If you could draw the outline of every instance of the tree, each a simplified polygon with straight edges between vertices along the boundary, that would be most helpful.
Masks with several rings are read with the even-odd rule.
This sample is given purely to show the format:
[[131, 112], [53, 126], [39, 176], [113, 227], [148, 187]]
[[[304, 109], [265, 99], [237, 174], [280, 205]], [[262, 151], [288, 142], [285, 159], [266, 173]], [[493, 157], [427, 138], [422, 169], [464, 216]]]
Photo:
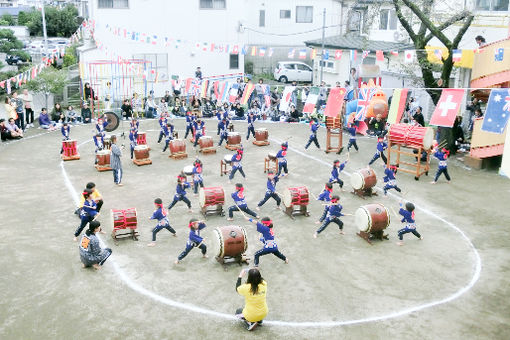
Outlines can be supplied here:
[[0, 32], [0, 52], [11, 54], [13, 50], [14, 51], [18, 51], [22, 49], [23, 47], [23, 43], [16, 38], [13, 31], [9, 29], [1, 29]]
[[[440, 23], [436, 24], [432, 21], [432, 11], [434, 7], [434, 0], [423, 0], [419, 1], [403, 0], [392, 0], [398, 18], [402, 26], [407, 32], [417, 51], [417, 58], [422, 74], [424, 84], [434, 104], [437, 104], [442, 92], [435, 89], [449, 88], [449, 82], [453, 67], [453, 50], [457, 49], [462, 38], [473, 21], [474, 16], [468, 11], [464, 11], [455, 14]], [[448, 57], [443, 59], [443, 63], [440, 69], [441, 75], [439, 80], [434, 79], [433, 70], [438, 69], [428, 59], [425, 47], [435, 36], [448, 50]], [[457, 22], [461, 22], [462, 24], [452, 41], [443, 32]], [[411, 23], [417, 20], [420, 24], [417, 32]], [[406, 8], [410, 11], [409, 15], [404, 15], [403, 9]]]
[[[73, 5], [68, 5], [61, 9], [51, 6], [45, 6], [45, 16], [47, 27], [47, 32], [48, 36], [63, 37], [69, 37], [79, 28], [78, 11]], [[43, 35], [42, 28], [42, 13], [34, 10], [29, 12], [20, 12], [18, 19], [18, 24], [22, 25], [26, 25], [29, 29], [31, 36], [39, 36]]]
[[14, 26], [16, 25], [16, 21], [13, 16], [12, 16], [9, 14], [5, 14], [1, 16], [0, 21], [0, 25], [5, 26]]
[[52, 67], [47, 67], [34, 79], [26, 83], [26, 87], [30, 90], [37, 93], [43, 93], [45, 96], [46, 108], [48, 105], [48, 98], [49, 94], [57, 94], [62, 93], [69, 81], [68, 78], [67, 71], [63, 70], [58, 70]]

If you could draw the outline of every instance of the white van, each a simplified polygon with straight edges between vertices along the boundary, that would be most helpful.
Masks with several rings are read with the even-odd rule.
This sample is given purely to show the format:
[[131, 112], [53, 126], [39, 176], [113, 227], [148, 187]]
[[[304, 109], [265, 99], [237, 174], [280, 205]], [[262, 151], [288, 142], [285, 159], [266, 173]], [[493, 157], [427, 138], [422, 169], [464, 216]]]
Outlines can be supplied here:
[[294, 81], [301, 82], [312, 82], [312, 68], [306, 64], [301, 62], [289, 61], [282, 62], [278, 62], [273, 75], [275, 80], [285, 83]]

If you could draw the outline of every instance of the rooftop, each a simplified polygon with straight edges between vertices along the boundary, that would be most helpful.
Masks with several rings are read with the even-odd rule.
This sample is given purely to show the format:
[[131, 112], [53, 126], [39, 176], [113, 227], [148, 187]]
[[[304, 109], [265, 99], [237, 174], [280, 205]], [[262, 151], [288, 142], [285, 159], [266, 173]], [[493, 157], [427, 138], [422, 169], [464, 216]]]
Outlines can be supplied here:
[[[362, 36], [355, 34], [350, 34], [346, 35], [341, 35], [328, 37], [324, 38], [325, 48], [352, 50], [381, 50], [385, 52], [396, 51], [394, 50], [400, 51], [410, 49], [414, 49], [414, 45], [405, 43], [369, 40]], [[305, 41], [306, 46], [311, 46], [318, 47], [322, 46], [322, 39], [317, 39], [315, 40]]]

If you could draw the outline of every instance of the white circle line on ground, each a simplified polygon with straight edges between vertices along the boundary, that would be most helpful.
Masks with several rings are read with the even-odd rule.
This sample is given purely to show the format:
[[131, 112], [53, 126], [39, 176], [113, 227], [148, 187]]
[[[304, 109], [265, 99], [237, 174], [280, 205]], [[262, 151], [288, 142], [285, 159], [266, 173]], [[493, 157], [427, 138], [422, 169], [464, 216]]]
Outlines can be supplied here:
[[[415, 312], [450, 302], [456, 299], [471, 289], [479, 279], [481, 271], [482, 263], [479, 253], [465, 233], [455, 225], [425, 208], [417, 208], [420, 210], [441, 221], [459, 233], [466, 241], [475, 255], [474, 272], [472, 277], [468, 284], [453, 294], [445, 298], [384, 315], [352, 320], [338, 321], [307, 321], [301, 322], [269, 320], [263, 322], [269, 325], [301, 328], [334, 327], [357, 324], [380, 321], [400, 317]], [[112, 255], [109, 261], [117, 274], [126, 285], [135, 291], [150, 298], [161, 303], [174, 307], [202, 314], [216, 317], [228, 320], [236, 320], [235, 316], [230, 314], [218, 312], [193, 305], [175, 301], [146, 289], [131, 279], [120, 267]], [[79, 202], [78, 193], [74, 188], [66, 172], [63, 161], [61, 161], [62, 174], [64, 182], [76, 204]], [[315, 157], [306, 154], [293, 148], [289, 148], [289, 150], [316, 161], [329, 166], [330, 164]], [[77, 146], [80, 146], [90, 141], [86, 141]], [[390, 194], [393, 198], [397, 198], [397, 196]], [[101, 238], [101, 243], [105, 244]]]

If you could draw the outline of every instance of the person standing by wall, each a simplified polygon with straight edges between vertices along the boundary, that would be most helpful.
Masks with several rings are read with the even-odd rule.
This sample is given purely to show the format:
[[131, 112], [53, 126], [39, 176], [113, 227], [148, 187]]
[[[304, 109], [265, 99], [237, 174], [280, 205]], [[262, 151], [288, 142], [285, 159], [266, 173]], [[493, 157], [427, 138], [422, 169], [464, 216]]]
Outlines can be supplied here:
[[25, 111], [25, 115], [26, 127], [34, 127], [34, 119], [33, 102], [33, 98], [32, 94], [29, 93], [27, 89], [24, 89], [23, 93], [22, 98], [24, 105]]
[[15, 119], [16, 125], [24, 131], [25, 130], [24, 111], [23, 113], [24, 104], [23, 100], [19, 97], [17, 92], [16, 91], [12, 93], [12, 98], [11, 100], [14, 105], [13, 106], [17, 115], [17, 118]]

